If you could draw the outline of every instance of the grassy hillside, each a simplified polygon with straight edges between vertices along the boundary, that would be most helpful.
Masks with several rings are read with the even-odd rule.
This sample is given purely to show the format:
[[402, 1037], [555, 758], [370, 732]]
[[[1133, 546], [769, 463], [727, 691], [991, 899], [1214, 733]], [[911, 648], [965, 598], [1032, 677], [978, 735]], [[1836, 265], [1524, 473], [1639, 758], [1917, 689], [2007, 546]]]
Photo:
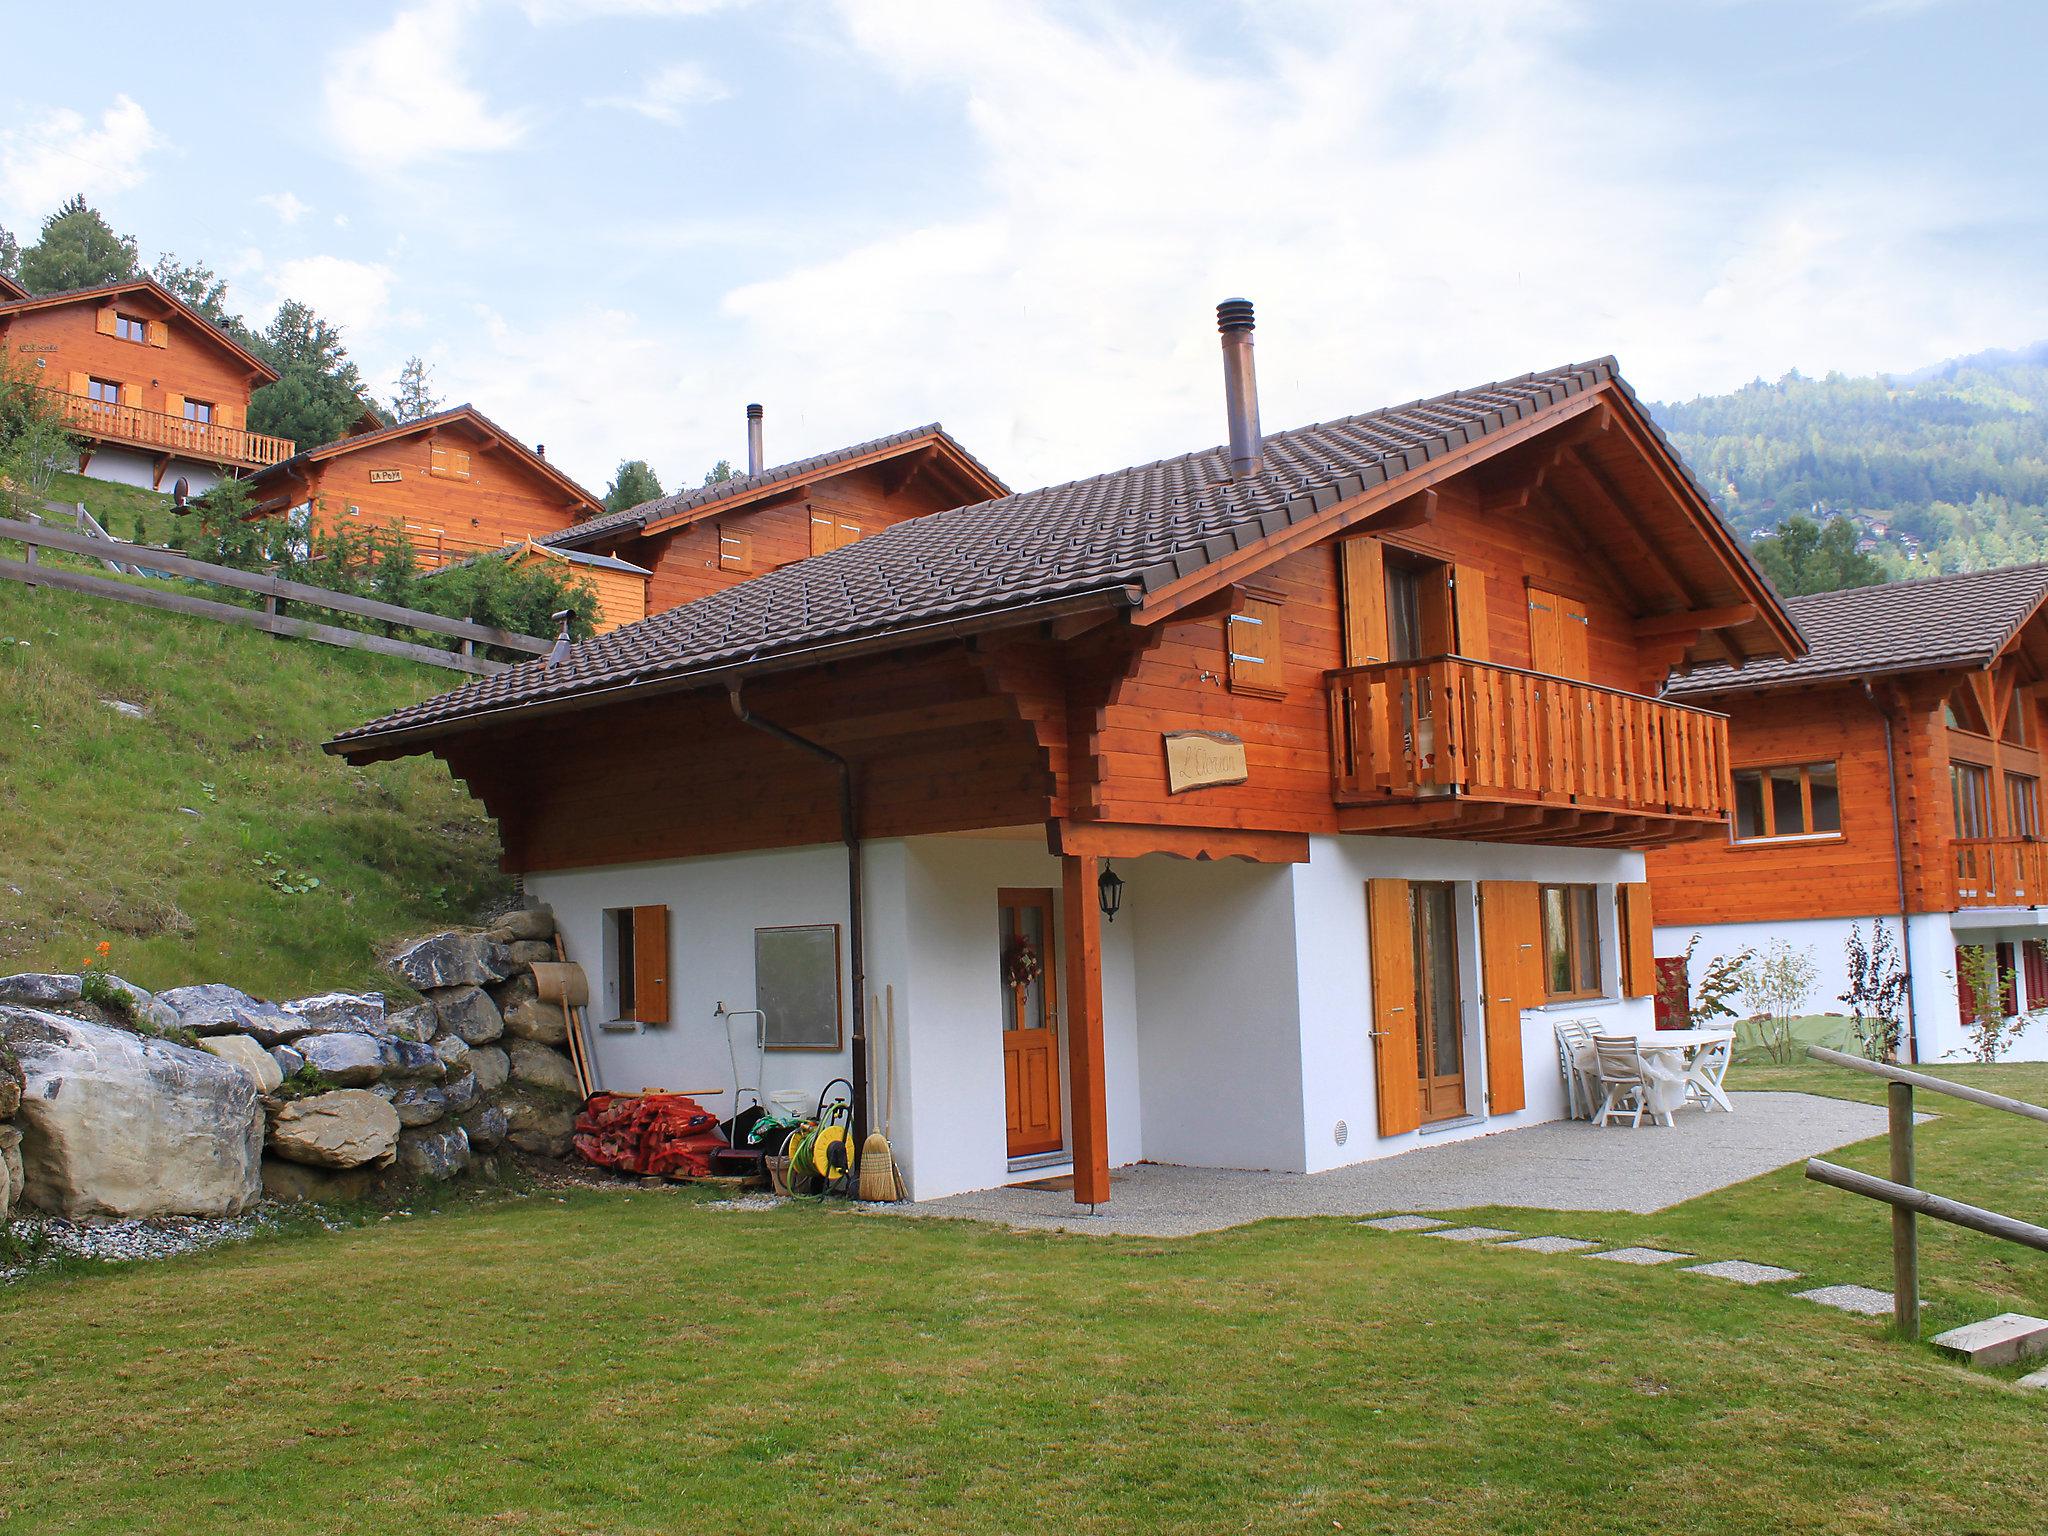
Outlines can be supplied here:
[[[427, 927], [477, 915], [508, 895], [492, 825], [437, 761], [414, 760], [357, 771], [318, 749], [333, 732], [461, 681], [451, 672], [10, 583], [0, 583], [0, 971], [73, 968], [97, 941], [110, 940], [118, 971], [150, 988], [220, 978], [272, 996], [379, 980], [378, 948]], [[71, 500], [84, 485], [96, 515], [124, 536], [147, 505], [141, 494], [74, 480], [55, 493]], [[109, 699], [140, 707], [139, 719], [112, 707]]]

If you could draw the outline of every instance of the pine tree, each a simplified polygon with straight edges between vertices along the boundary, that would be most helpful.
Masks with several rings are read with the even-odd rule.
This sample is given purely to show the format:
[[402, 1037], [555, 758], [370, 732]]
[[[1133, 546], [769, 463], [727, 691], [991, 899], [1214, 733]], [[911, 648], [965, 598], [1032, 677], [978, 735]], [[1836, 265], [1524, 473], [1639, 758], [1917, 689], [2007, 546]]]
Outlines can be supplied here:
[[604, 505], [608, 512], [622, 511], [660, 497], [665, 494], [657, 476], [647, 461], [635, 459], [621, 462], [604, 498]]
[[131, 237], [116, 234], [98, 212], [87, 205], [82, 196], [73, 196], [43, 222], [38, 241], [20, 254], [18, 280], [33, 293], [44, 294], [88, 287], [135, 277], [138, 271], [137, 242]]
[[397, 381], [396, 393], [389, 400], [389, 413], [398, 423], [418, 421], [439, 411], [445, 402], [431, 391], [431, 370], [421, 357], [415, 354], [406, 359]]
[[164, 252], [159, 257], [149, 273], [154, 280], [181, 299], [217, 327], [247, 347], [256, 339], [245, 321], [227, 308], [227, 284], [211, 269], [200, 263], [181, 263], [173, 252]]
[[702, 484], [707, 487], [727, 481], [738, 477], [738, 473], [729, 460], [721, 458], [704, 476]]
[[0, 276], [15, 278], [18, 273], [21, 253], [17, 238], [3, 226], [0, 226]]
[[300, 448], [314, 447], [344, 437], [368, 407], [359, 370], [346, 351], [340, 329], [319, 318], [308, 305], [287, 300], [258, 339], [256, 351], [279, 372], [279, 380], [254, 392], [248, 412], [249, 429], [291, 438]]

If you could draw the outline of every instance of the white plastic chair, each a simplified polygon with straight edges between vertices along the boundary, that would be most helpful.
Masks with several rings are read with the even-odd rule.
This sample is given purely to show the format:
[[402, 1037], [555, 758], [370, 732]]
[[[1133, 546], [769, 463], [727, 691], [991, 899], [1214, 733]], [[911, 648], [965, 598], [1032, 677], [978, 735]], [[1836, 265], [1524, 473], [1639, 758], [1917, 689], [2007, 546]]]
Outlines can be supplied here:
[[1555, 1025], [1554, 1030], [1558, 1050], [1560, 1070], [1567, 1090], [1568, 1114], [1572, 1119], [1588, 1118], [1594, 1113], [1595, 1088], [1579, 1058], [1581, 1050], [1591, 1048], [1592, 1032], [1585, 1020], [1565, 1020]]
[[1603, 1096], [1601, 1104], [1593, 1118], [1594, 1124], [1604, 1128], [1611, 1118], [1628, 1113], [1632, 1127], [1640, 1127], [1642, 1117], [1649, 1105], [1649, 1082], [1635, 1038], [1627, 1036], [1594, 1035], [1593, 1040], [1595, 1066]]

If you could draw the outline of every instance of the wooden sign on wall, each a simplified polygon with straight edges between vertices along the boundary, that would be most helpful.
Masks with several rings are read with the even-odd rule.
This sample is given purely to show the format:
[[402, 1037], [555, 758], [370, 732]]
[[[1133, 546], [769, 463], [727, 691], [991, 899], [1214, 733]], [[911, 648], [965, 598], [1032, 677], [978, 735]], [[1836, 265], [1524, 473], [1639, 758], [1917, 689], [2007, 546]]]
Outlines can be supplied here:
[[369, 483], [396, 483], [402, 481], [402, 469], [371, 469], [368, 473]]
[[1176, 794], [1199, 788], [1242, 783], [1248, 780], [1246, 749], [1242, 738], [1228, 733], [1204, 731], [1182, 731], [1163, 734], [1169, 793]]

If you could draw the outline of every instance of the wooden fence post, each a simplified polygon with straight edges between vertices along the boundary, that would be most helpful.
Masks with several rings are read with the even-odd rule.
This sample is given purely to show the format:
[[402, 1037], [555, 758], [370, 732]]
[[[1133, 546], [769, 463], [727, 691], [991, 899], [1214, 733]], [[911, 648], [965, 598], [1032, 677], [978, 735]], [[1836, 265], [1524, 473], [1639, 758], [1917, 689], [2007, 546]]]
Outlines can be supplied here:
[[[1916, 1341], [1920, 1334], [1920, 1300], [1918, 1293], [1916, 1212], [1896, 1205], [1892, 1210], [1892, 1236], [1895, 1327], [1903, 1337]], [[1889, 1123], [1890, 1175], [1893, 1182], [1912, 1187], [1915, 1182], [1913, 1087], [1910, 1083], [1894, 1081], [1887, 1084]]]
[[[39, 565], [38, 546], [28, 543], [25, 547], [25, 563], [32, 568]], [[45, 520], [39, 513], [27, 512], [24, 519], [32, 526], [41, 526]], [[25, 583], [31, 591], [35, 590], [38, 584], [32, 579]]]

